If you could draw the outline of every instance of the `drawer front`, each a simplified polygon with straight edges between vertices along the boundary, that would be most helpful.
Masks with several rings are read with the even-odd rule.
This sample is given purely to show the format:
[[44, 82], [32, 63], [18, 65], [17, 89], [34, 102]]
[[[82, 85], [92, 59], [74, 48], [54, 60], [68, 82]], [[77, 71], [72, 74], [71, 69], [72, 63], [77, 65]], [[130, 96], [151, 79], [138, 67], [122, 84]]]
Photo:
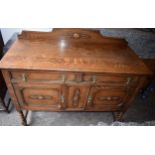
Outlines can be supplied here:
[[44, 85], [28, 85], [18, 84], [14, 84], [15, 92], [18, 99], [18, 101], [21, 107], [36, 110], [44, 109], [44, 108], [48, 110], [61, 110], [63, 107], [63, 103], [62, 99], [63, 95], [63, 90], [61, 86], [62, 85], [54, 85], [54, 84], [50, 86]]
[[85, 74], [83, 77], [83, 81], [87, 82], [91, 82], [93, 84], [103, 84], [118, 85], [136, 85], [138, 80], [138, 77], [136, 76], [124, 76], [116, 75], [118, 76], [110, 75], [95, 75]]
[[125, 100], [127, 96], [126, 92], [123, 88], [111, 87], [92, 87], [88, 96], [87, 104], [87, 108], [85, 109], [91, 110], [108, 111], [116, 110], [120, 110], [123, 106], [125, 102]]
[[11, 75], [12, 81], [19, 82], [39, 82], [43, 83], [50, 82], [58, 82], [73, 81], [75, 80], [76, 74], [71, 73], [59, 72], [32, 72], [28, 71], [30, 72], [24, 71], [15, 71], [11, 72]]
[[47, 83], [81, 83], [82, 84], [86, 83], [92, 85], [96, 84], [97, 85], [112, 85], [135, 86], [137, 83], [139, 78], [136, 76], [129, 76], [111, 75], [95, 74], [79, 73], [61, 72], [47, 72], [27, 71], [12, 71], [11, 74], [11, 79], [13, 83], [22, 82], [28, 82]]

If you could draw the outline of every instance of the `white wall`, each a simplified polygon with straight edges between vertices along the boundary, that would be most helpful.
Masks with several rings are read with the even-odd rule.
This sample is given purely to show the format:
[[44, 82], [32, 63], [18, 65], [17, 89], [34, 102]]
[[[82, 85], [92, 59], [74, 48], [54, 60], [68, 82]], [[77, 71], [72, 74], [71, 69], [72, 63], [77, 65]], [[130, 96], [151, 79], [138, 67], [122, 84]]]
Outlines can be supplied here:
[[1, 28], [2, 37], [3, 37], [4, 44], [6, 44], [9, 39], [11, 38], [14, 33], [21, 33], [22, 31], [22, 30], [37, 31], [41, 31], [45, 32], [52, 31], [52, 29], [50, 28], [38, 28], [40, 29], [36, 28], [24, 28], [26, 29], [18, 28]]

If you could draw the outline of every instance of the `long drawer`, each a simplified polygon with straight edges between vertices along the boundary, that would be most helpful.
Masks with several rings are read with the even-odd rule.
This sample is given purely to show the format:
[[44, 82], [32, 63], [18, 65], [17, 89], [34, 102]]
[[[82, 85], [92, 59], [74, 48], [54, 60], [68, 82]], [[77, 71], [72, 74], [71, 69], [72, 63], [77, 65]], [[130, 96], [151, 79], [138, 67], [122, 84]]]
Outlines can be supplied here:
[[98, 74], [77, 73], [65, 72], [50, 72], [44, 71], [40, 72], [34, 71], [13, 71], [12, 70], [11, 75], [12, 82], [31, 82], [46, 83], [50, 83], [54, 82], [61, 83], [87, 83], [95, 85], [93, 84], [98, 84], [103, 85], [101, 84], [118, 85], [125, 85], [123, 86], [129, 85], [133, 86], [137, 84], [138, 78], [137, 76], [130, 76], [116, 75]]

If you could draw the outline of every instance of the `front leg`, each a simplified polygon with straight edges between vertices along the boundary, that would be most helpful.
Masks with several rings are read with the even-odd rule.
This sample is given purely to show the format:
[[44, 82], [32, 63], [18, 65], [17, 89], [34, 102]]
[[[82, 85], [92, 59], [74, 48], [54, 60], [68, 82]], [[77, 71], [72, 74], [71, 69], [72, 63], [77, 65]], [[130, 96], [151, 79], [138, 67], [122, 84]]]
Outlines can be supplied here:
[[122, 121], [124, 112], [119, 111], [117, 112], [113, 112], [114, 121]]
[[20, 110], [19, 112], [18, 110], [21, 120], [22, 120], [22, 124], [23, 126], [27, 126], [27, 121], [26, 119], [28, 112], [27, 110], [26, 115], [25, 117], [24, 114], [22, 110]]

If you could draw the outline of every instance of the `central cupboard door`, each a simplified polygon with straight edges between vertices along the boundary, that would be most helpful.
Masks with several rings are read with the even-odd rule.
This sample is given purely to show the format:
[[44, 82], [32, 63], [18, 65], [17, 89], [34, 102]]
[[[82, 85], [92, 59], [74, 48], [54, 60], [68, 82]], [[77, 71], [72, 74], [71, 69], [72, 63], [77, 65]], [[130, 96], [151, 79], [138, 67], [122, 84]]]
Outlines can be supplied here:
[[89, 86], [73, 85], [67, 85], [66, 88], [66, 95], [67, 99], [66, 106], [66, 110], [74, 111], [83, 110], [84, 110], [87, 102], [87, 99], [89, 91]]

